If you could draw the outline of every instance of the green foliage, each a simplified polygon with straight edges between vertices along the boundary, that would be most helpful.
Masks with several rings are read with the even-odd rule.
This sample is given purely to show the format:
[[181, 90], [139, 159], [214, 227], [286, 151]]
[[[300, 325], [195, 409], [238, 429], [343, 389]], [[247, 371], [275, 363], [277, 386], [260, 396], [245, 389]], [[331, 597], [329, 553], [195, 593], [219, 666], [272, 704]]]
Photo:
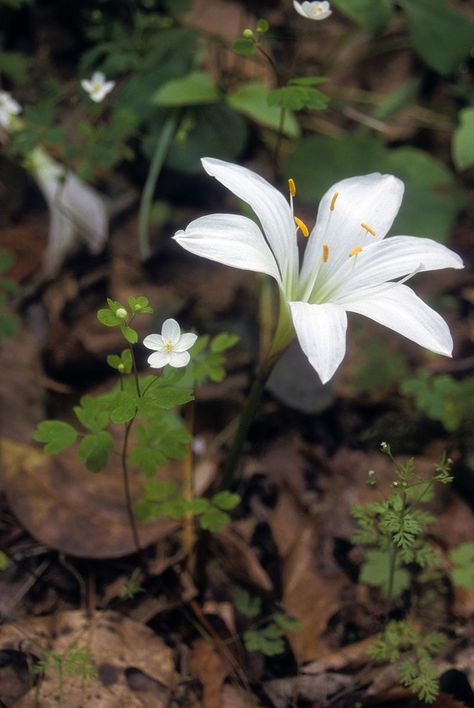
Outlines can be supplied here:
[[352, 381], [358, 391], [370, 394], [379, 399], [385, 397], [392, 387], [398, 386], [399, 382], [407, 376], [408, 369], [405, 357], [390, 347], [382, 340], [373, 340], [363, 346], [355, 363]]
[[132, 573], [130, 577], [125, 581], [119, 593], [121, 598], [125, 600], [129, 600], [134, 598], [138, 594], [145, 592], [143, 588], [139, 585], [140, 569], [135, 569]]
[[[285, 176], [296, 180], [300, 197], [313, 204], [330, 186], [343, 178], [379, 171], [396, 175], [405, 182], [405, 196], [399, 213], [392, 229], [394, 233], [426, 235], [443, 242], [447, 240], [459, 212], [465, 202], [464, 196], [449, 170], [441, 163], [422, 151], [411, 147], [387, 150], [378, 139], [371, 136], [345, 136], [341, 138], [332, 138], [324, 136], [312, 136], [298, 140], [284, 167]], [[314, 170], [314, 164], [325, 165], [324, 170]]]
[[[239, 112], [253, 120], [260, 125], [270, 128], [274, 130], [279, 130], [281, 119], [281, 110], [276, 106], [269, 105], [268, 98], [271, 91], [266, 85], [258, 82], [249, 82], [227, 96], [227, 101], [230, 106]], [[282, 132], [290, 138], [297, 138], [301, 132], [298, 124], [292, 113], [287, 111], [285, 117]]]
[[156, 105], [164, 107], [178, 107], [194, 105], [201, 105], [218, 102], [219, 98], [219, 94], [211, 77], [206, 72], [194, 71], [187, 75], [176, 79], [172, 79], [164, 83], [155, 93], [152, 98], [152, 102]]
[[474, 107], [463, 108], [459, 113], [459, 120], [460, 122], [453, 135], [452, 148], [452, 155], [454, 163], [457, 169], [461, 171], [473, 166], [474, 164]]
[[[359, 582], [380, 588], [384, 595], [388, 597], [389, 585], [391, 556], [389, 552], [381, 550], [373, 549], [366, 552], [366, 556], [359, 575]], [[393, 596], [398, 596], [410, 586], [411, 581], [409, 573], [401, 567], [401, 564], [396, 563], [393, 573], [392, 582], [392, 590]]]
[[1, 275], [10, 269], [14, 261], [14, 256], [10, 251], [0, 248], [0, 342], [4, 339], [13, 337], [17, 334], [19, 326], [16, 316], [7, 311], [11, 298], [17, 291], [18, 287], [15, 281], [8, 277]]
[[474, 416], [474, 377], [458, 380], [447, 374], [439, 375], [431, 374], [423, 370], [414, 377], [407, 379], [401, 383], [400, 390], [405, 395], [412, 396], [418, 409], [432, 419], [440, 421], [448, 432], [456, 431], [464, 422]]
[[44, 451], [49, 454], [56, 454], [62, 451], [74, 443], [77, 438], [77, 431], [70, 425], [61, 421], [51, 420], [46, 420], [39, 423], [33, 435], [35, 441], [45, 443]]
[[97, 673], [94, 664], [94, 656], [87, 647], [78, 647], [76, 641], [70, 645], [64, 654], [59, 654], [53, 651], [47, 650], [43, 650], [44, 657], [38, 661], [34, 668], [35, 673], [42, 675], [53, 668], [57, 668], [61, 675], [77, 676], [81, 676], [86, 679], [93, 679], [97, 677]]
[[230, 333], [222, 333], [212, 338], [206, 335], [199, 338], [193, 348], [192, 373], [193, 378], [196, 384], [200, 384], [209, 379], [214, 382], [221, 382], [225, 376], [225, 360], [224, 353], [235, 345], [239, 339], [237, 335]]
[[79, 445], [78, 452], [78, 456], [85, 464], [88, 470], [92, 472], [98, 472], [105, 468], [109, 455], [114, 451], [114, 441], [111, 435], [108, 431], [101, 430], [97, 432], [88, 434], [83, 437]]
[[374, 0], [333, 0], [333, 3], [338, 9], [365, 29], [372, 33], [375, 33], [384, 29], [391, 19], [394, 11], [392, 0], [377, 0], [375, 3]]
[[0, 571], [2, 571], [9, 567], [9, 559], [7, 555], [2, 551], [0, 551]]
[[467, 16], [457, 12], [443, 0], [400, 0], [400, 4], [405, 12], [412, 41], [415, 49], [428, 66], [441, 74], [449, 74], [456, 71], [461, 63], [470, 52], [474, 43], [474, 26]]
[[452, 565], [449, 572], [452, 583], [456, 586], [462, 587], [474, 592], [474, 543], [468, 542], [462, 544], [449, 552], [449, 558]]
[[389, 622], [384, 630], [368, 651], [369, 654], [374, 661], [387, 661], [397, 666], [401, 683], [408, 688], [421, 700], [430, 703], [435, 701], [439, 693], [439, 675], [435, 665], [432, 660], [440, 651], [446, 643], [446, 637], [441, 633], [434, 631], [424, 634], [418, 627], [408, 620]]
[[234, 594], [234, 603], [238, 611], [245, 615], [246, 617], [253, 618], [257, 617], [261, 613], [262, 605], [261, 600], [258, 596], [253, 596], [247, 591], [238, 587]]
[[[257, 624], [246, 629], [243, 634], [244, 645], [248, 651], [257, 651], [269, 657], [281, 654], [285, 651], [285, 645], [284, 638], [285, 632], [297, 630], [301, 625], [300, 621], [279, 612], [275, 612], [267, 618], [260, 620]], [[252, 595], [242, 588], [238, 588], [234, 594], [234, 603], [238, 611], [247, 618], [255, 620], [261, 613], [262, 607], [261, 598]]]
[[282, 88], [271, 90], [268, 95], [268, 102], [269, 106], [279, 106], [277, 107], [293, 110], [300, 110], [305, 108], [316, 110], [324, 110], [327, 106], [330, 99], [320, 91], [310, 86], [300, 85], [290, 85]]

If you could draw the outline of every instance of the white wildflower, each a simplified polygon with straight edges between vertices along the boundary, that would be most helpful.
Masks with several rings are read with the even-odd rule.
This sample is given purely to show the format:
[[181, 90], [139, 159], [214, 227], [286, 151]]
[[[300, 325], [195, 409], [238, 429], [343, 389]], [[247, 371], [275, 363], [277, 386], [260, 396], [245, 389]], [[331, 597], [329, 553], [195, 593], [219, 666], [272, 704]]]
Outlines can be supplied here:
[[101, 72], [95, 72], [92, 76], [90, 80], [85, 79], [81, 80], [81, 86], [88, 94], [93, 101], [98, 103], [102, 101], [107, 94], [111, 92], [115, 85], [115, 81], [106, 81], [105, 75]]
[[300, 3], [294, 0], [293, 4], [296, 11], [302, 16], [311, 20], [324, 20], [332, 14], [332, 10], [330, 8], [330, 3], [326, 1], [319, 2], [313, 1], [314, 2], [307, 1]]
[[146, 336], [143, 342], [145, 347], [154, 351], [148, 358], [149, 365], [154, 368], [161, 368], [168, 364], [173, 367], [178, 368], [186, 366], [190, 360], [190, 355], [188, 351], [194, 344], [198, 336], [193, 333], [185, 333], [181, 334], [181, 330], [177, 321], [173, 319], [167, 319], [163, 324], [161, 334], [153, 334]]
[[17, 101], [13, 99], [9, 92], [0, 91], [0, 126], [6, 129], [10, 128], [11, 117], [18, 115], [21, 111], [21, 106]]

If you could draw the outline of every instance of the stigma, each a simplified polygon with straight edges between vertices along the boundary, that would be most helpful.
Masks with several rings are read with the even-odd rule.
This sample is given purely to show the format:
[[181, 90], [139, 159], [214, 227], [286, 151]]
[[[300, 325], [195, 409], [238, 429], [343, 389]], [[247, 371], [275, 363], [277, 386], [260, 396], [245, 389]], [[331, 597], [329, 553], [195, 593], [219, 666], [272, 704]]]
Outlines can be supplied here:
[[309, 230], [305, 223], [300, 219], [298, 217], [294, 216], [294, 220], [297, 226], [301, 231], [303, 235], [303, 236], [308, 237], [309, 235]]

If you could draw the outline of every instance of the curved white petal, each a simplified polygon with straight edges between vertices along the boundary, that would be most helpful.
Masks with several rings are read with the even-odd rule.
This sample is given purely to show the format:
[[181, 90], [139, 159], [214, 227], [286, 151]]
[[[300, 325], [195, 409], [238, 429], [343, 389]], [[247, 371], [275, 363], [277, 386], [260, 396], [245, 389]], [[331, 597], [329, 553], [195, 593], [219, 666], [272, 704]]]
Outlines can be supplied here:
[[92, 76], [92, 80], [91, 80], [93, 84], [103, 84], [105, 80], [105, 76], [103, 72], [99, 71], [95, 71]]
[[193, 346], [197, 339], [197, 335], [193, 333], [185, 333], [181, 335], [179, 340], [176, 344], [174, 348], [174, 352], [183, 352], [189, 349]]
[[345, 310], [341, 307], [332, 303], [313, 305], [299, 301], [297, 302], [289, 302], [293, 321], [298, 340], [309, 361], [320, 377], [322, 382], [326, 383], [333, 375], [343, 359], [346, 351], [346, 342], [347, 316]]
[[283, 281], [289, 283], [296, 282], [298, 267], [298, 256], [295, 226], [290, 207], [283, 195], [264, 179], [249, 169], [213, 158], [202, 158], [202, 164], [207, 173], [214, 177], [238, 197], [250, 205], [260, 221], [264, 233], [277, 262]]
[[187, 351], [181, 352], [174, 351], [169, 354], [169, 363], [172, 367], [179, 368], [186, 366], [190, 360], [190, 356]]
[[357, 298], [357, 293], [340, 304], [348, 311], [364, 315], [404, 336], [422, 346], [436, 353], [448, 356], [452, 355], [453, 342], [448, 326], [442, 317], [425, 303], [406, 285], [393, 283], [382, 285], [372, 290], [370, 296]]
[[155, 351], [161, 351], [164, 345], [163, 337], [159, 334], [152, 334], [145, 337], [143, 341], [143, 345], [148, 348]]
[[148, 357], [147, 361], [150, 366], [154, 368], [159, 368], [163, 367], [169, 363], [170, 359], [170, 354], [162, 352], [155, 352]]
[[297, 13], [304, 17], [306, 17], [306, 13], [304, 12], [301, 4], [295, 0], [294, 0], [293, 4], [295, 9]]
[[181, 336], [181, 330], [179, 325], [177, 321], [172, 318], [168, 318], [163, 324], [161, 333], [163, 338], [166, 342], [170, 342], [175, 345], [177, 344]]
[[276, 261], [259, 228], [252, 220], [240, 215], [213, 214], [208, 216], [201, 217], [191, 222], [184, 231], [180, 231], [175, 234], [174, 238], [183, 248], [196, 255], [234, 267], [263, 273], [273, 276], [281, 286], [281, 280]]
[[330, 288], [333, 284], [337, 289], [333, 296], [334, 301], [354, 295], [360, 290], [364, 290], [391, 280], [419, 272], [448, 268], [463, 269], [462, 259], [454, 252], [443, 245], [430, 239], [407, 236], [395, 236], [370, 245], [355, 257], [349, 258], [333, 276], [332, 280], [325, 284]]
[[93, 85], [92, 81], [85, 79], [84, 79], [80, 81], [80, 83], [81, 87], [88, 93], [90, 93], [92, 89]]
[[[306, 294], [314, 287], [318, 288], [328, 278], [347, 260], [352, 249], [358, 246], [363, 248], [386, 236], [399, 210], [404, 190], [404, 184], [394, 176], [374, 173], [364, 176], [354, 177], [340, 181], [330, 188], [321, 200], [315, 226], [309, 238], [305, 253], [301, 271], [300, 280]], [[328, 245], [328, 257], [324, 268], [321, 267], [321, 251], [323, 243]], [[364, 227], [368, 227], [375, 235]]]

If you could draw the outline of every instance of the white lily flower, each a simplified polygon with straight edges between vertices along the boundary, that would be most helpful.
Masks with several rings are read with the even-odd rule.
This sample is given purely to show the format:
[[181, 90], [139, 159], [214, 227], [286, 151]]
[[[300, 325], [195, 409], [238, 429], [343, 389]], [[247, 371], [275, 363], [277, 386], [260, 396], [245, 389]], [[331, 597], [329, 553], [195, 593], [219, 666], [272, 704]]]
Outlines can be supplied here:
[[82, 87], [88, 94], [91, 99], [95, 102], [101, 102], [107, 94], [111, 92], [115, 85], [115, 81], [106, 81], [105, 75], [101, 72], [95, 72], [92, 76], [90, 80], [84, 79], [80, 82]]
[[177, 321], [173, 319], [168, 319], [163, 323], [161, 334], [152, 334], [147, 336], [143, 341], [144, 346], [154, 351], [147, 359], [150, 366], [154, 368], [161, 368], [168, 364], [173, 367], [178, 368], [186, 366], [190, 360], [190, 355], [188, 351], [194, 344], [198, 336], [193, 333], [185, 333], [181, 334], [181, 329]]
[[204, 158], [202, 162], [205, 170], [241, 199], [250, 205], [260, 221], [262, 230], [250, 219], [241, 215], [215, 214], [196, 219], [183, 231], [176, 232], [174, 238], [181, 246], [192, 253], [228, 265], [270, 275], [278, 282], [281, 298], [280, 318], [271, 354], [276, 354], [290, 343], [295, 333], [304, 352], [324, 384], [332, 377], [345, 355], [346, 347], [347, 311], [362, 314], [392, 329], [433, 352], [451, 357], [453, 343], [447, 324], [407, 286], [394, 280], [420, 271], [463, 267], [461, 258], [446, 247], [430, 239], [407, 236], [395, 236], [384, 240], [400, 207], [404, 186], [397, 177], [377, 173], [342, 180], [329, 189], [321, 200], [315, 226], [310, 234], [300, 271], [296, 236], [299, 229], [306, 236], [309, 232], [304, 223], [293, 214], [293, 198], [296, 193], [294, 181], [289, 181], [290, 203], [270, 183], [248, 169], [212, 158]]
[[296, 11], [302, 16], [311, 20], [324, 20], [332, 14], [332, 10], [330, 8], [330, 3], [326, 1], [318, 2], [312, 1], [314, 2], [307, 1], [300, 3], [294, 0], [293, 4]]
[[26, 164], [36, 181], [48, 204], [50, 215], [50, 224], [48, 246], [44, 256], [44, 271], [47, 276], [52, 276], [58, 271], [64, 260], [82, 237], [93, 253], [99, 252], [103, 246], [108, 234], [108, 215], [104, 199], [96, 190], [82, 181], [72, 172], [51, 158], [42, 148], [38, 147], [32, 151]]
[[21, 105], [14, 99], [13, 99], [10, 93], [4, 91], [0, 91], [0, 126], [6, 129], [10, 128], [11, 117], [18, 115], [21, 111]]

